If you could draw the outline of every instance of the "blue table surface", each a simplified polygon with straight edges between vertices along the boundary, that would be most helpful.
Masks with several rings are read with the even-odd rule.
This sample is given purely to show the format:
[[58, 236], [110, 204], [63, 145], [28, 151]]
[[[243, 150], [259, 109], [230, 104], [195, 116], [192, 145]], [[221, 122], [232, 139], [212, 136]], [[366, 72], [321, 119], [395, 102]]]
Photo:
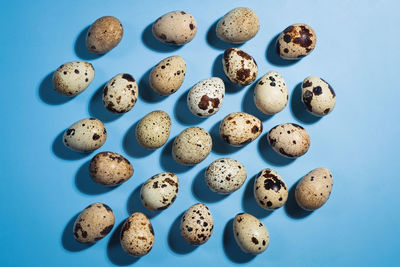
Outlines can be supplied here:
[[[16, 0], [3, 3], [0, 20], [2, 26], [0, 47], [2, 52], [0, 63], [1, 83], [1, 176], [3, 183], [0, 189], [0, 266], [162, 266], [215, 266], [240, 265], [261, 266], [398, 266], [398, 253], [400, 249], [399, 198], [396, 194], [400, 184], [395, 163], [398, 159], [400, 129], [398, 103], [400, 96], [398, 77], [400, 56], [398, 26], [400, 22], [398, 1], [245, 1], [125, 1], [28, 1]], [[235, 91], [228, 83], [224, 104], [217, 114], [207, 119], [197, 119], [188, 110], [185, 99], [187, 91], [198, 81], [214, 76], [223, 77], [221, 54], [230, 46], [215, 39], [215, 24], [227, 11], [240, 6], [250, 7], [258, 14], [261, 26], [257, 36], [240, 47], [257, 59], [260, 76], [271, 70], [279, 71], [287, 82], [290, 95], [289, 104], [283, 111], [273, 116], [264, 116], [256, 110], [252, 97], [254, 87], [250, 86]], [[88, 163], [94, 154], [79, 154], [68, 151], [61, 143], [61, 136], [67, 127], [78, 120], [91, 115], [104, 121], [109, 133], [106, 143], [99, 151], [114, 151], [127, 157], [134, 166], [135, 173], [131, 179], [117, 188], [104, 188], [94, 183], [88, 176]], [[77, 214], [92, 202], [104, 202], [114, 210], [117, 224], [108, 236], [92, 246], [84, 246], [75, 242], [72, 235], [72, 226]], [[311, 213], [302, 212], [293, 202], [294, 185], [304, 174], [317, 167], [328, 167], [334, 175], [334, 187], [329, 201], [320, 209]], [[190, 168], [179, 166], [172, 159], [170, 153], [174, 137], [185, 128], [197, 125], [211, 132], [215, 146], [205, 161]], [[273, 48], [274, 39], [286, 26], [300, 22], [307, 23], [315, 29], [318, 39], [316, 49], [301, 61], [286, 64], [278, 59]], [[193, 41], [182, 47], [169, 47], [155, 40], [151, 33], [152, 22], [161, 15], [174, 10], [185, 10], [197, 19], [198, 31]], [[231, 157], [243, 162], [249, 175], [242, 188], [228, 196], [221, 197], [211, 192], [204, 184], [203, 173], [208, 164], [219, 157]], [[119, 230], [124, 220], [134, 211], [142, 211], [149, 215], [155, 231], [155, 244], [150, 253], [139, 259], [127, 256], [119, 245]], [[291, 161], [274, 154], [267, 144], [266, 133], [274, 125], [292, 121], [304, 125], [311, 137], [311, 146], [307, 155]], [[168, 209], [158, 214], [146, 212], [138, 198], [141, 184], [150, 177], [162, 171], [173, 171], [179, 176], [180, 191], [175, 203]], [[140, 98], [133, 110], [121, 116], [111, 115], [101, 104], [101, 93], [103, 84], [120, 71], [131, 73], [139, 82]], [[248, 212], [258, 217], [270, 231], [270, 246], [265, 253], [252, 258], [240, 252], [232, 236], [232, 219], [238, 212]], [[86, 91], [72, 99], [61, 97], [54, 92], [51, 85], [51, 73], [61, 64], [72, 60], [87, 60], [96, 68], [95, 79]], [[263, 120], [264, 132], [257, 140], [239, 149], [228, 148], [218, 136], [219, 123], [227, 114], [236, 111], [246, 111]], [[278, 171], [291, 189], [288, 204], [270, 214], [257, 206], [252, 195], [252, 187], [256, 173], [267, 167]], [[337, 94], [336, 108], [329, 116], [319, 119], [305, 113], [299, 97], [299, 83], [309, 75], [320, 76], [330, 82]], [[214, 233], [208, 242], [198, 248], [185, 245], [179, 237], [179, 222], [182, 212], [198, 201], [208, 205], [213, 214], [215, 223]], [[149, 72], [157, 62], [170, 55], [180, 55], [187, 60], [187, 74], [181, 89], [169, 97], [155, 97], [147, 83]], [[89, 53], [84, 44], [86, 29], [94, 20], [105, 15], [113, 15], [121, 20], [125, 30], [122, 42], [112, 51], [99, 57]], [[172, 130], [168, 143], [157, 151], [147, 151], [139, 147], [134, 138], [135, 125], [145, 114], [160, 108], [172, 117]]]

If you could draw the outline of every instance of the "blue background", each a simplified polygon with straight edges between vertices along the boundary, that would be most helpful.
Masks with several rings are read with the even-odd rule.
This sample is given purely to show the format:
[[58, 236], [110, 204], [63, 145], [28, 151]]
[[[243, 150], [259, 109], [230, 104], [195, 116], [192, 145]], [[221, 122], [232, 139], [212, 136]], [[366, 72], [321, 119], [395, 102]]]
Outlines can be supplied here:
[[[18, 1], [5, 2], [0, 15], [1, 31], [1, 132], [0, 245], [0, 266], [113, 266], [134, 264], [140, 266], [179, 264], [197, 266], [209, 265], [294, 266], [398, 266], [396, 255], [400, 250], [399, 197], [395, 194], [400, 185], [397, 169], [400, 131], [398, 101], [400, 94], [398, 83], [400, 56], [398, 26], [400, 22], [398, 2], [394, 1], [217, 1], [208, 0], [196, 1]], [[204, 120], [194, 118], [187, 109], [185, 100], [188, 89], [198, 81], [213, 76], [222, 76], [221, 55], [229, 45], [218, 41], [214, 35], [215, 24], [222, 15], [238, 6], [248, 6], [258, 13], [261, 26], [257, 36], [240, 47], [257, 59], [260, 76], [271, 70], [279, 71], [286, 80], [290, 93], [289, 105], [276, 116], [262, 116], [254, 107], [251, 86], [238, 90], [227, 84], [227, 93], [222, 107], [216, 115]], [[94, 184], [88, 176], [88, 162], [94, 154], [82, 155], [68, 151], [63, 147], [60, 136], [67, 127], [78, 120], [91, 115], [105, 121], [109, 134], [105, 145], [97, 152], [109, 150], [124, 154], [134, 166], [135, 172], [131, 179], [117, 188], [107, 189]], [[120, 225], [132, 212], [145, 210], [137, 198], [141, 184], [151, 176], [162, 171], [175, 171], [180, 179], [180, 191], [175, 203], [160, 214], [148, 213], [155, 230], [156, 240], [152, 252], [137, 261], [123, 253], [118, 240]], [[113, 232], [93, 246], [78, 245], [72, 238], [72, 224], [77, 214], [89, 204], [97, 201], [109, 204], [116, 214], [116, 225]], [[324, 207], [312, 213], [303, 212], [296, 207], [293, 198], [293, 185], [310, 170], [322, 166], [330, 168], [334, 175], [334, 185], [331, 197]], [[315, 51], [301, 61], [287, 65], [278, 59], [271, 49], [275, 36], [287, 26], [299, 22], [307, 23], [315, 29], [318, 40]], [[205, 161], [191, 168], [181, 167], [174, 163], [170, 155], [173, 138], [182, 130], [194, 124], [211, 131], [215, 147]], [[180, 48], [171, 48], [156, 41], [151, 34], [151, 24], [158, 16], [173, 10], [183, 10], [192, 14], [198, 22], [198, 32], [193, 41]], [[203, 183], [203, 171], [213, 160], [227, 155], [244, 163], [249, 176], [241, 189], [226, 197], [220, 197], [210, 192]], [[296, 122], [304, 126], [311, 136], [311, 148], [306, 155], [293, 161], [283, 159], [272, 152], [266, 141], [266, 132], [278, 123]], [[256, 257], [249, 257], [239, 251], [231, 235], [232, 219], [238, 212], [248, 212], [260, 218], [270, 231], [270, 245], [266, 252]], [[71, 100], [57, 95], [51, 88], [51, 73], [61, 64], [72, 60], [87, 60], [94, 65], [96, 72], [94, 81], [86, 91]], [[246, 111], [263, 119], [265, 131], [257, 140], [240, 149], [233, 149], [224, 144], [218, 135], [218, 126], [223, 117], [233, 111]], [[128, 114], [116, 117], [104, 109], [101, 102], [102, 85], [119, 72], [129, 72], [139, 81], [140, 99]], [[256, 174], [265, 167], [276, 169], [292, 189], [287, 206], [270, 213], [258, 207], [252, 197], [252, 185]], [[180, 55], [187, 60], [187, 73], [185, 81], [177, 93], [165, 98], [155, 97], [146, 84], [150, 70], [160, 60], [171, 55]], [[213, 235], [207, 243], [196, 248], [183, 244], [178, 231], [180, 215], [195, 202], [206, 202], [214, 216], [215, 226]], [[331, 84], [337, 93], [336, 107], [331, 114], [319, 120], [305, 113], [299, 97], [299, 83], [309, 75], [321, 76]], [[111, 14], [121, 20], [125, 31], [122, 42], [108, 54], [98, 57], [88, 52], [83, 44], [87, 28], [96, 18]], [[135, 141], [134, 130], [137, 122], [146, 114], [157, 109], [165, 110], [172, 118], [172, 133], [166, 146], [152, 152], [141, 149]]]

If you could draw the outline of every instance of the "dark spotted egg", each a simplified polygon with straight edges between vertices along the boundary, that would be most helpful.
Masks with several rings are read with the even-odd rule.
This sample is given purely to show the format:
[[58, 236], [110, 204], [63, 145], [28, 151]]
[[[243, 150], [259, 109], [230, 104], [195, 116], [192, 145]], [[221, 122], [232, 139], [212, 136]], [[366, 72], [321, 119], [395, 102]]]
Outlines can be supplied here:
[[254, 186], [254, 195], [257, 202], [261, 207], [267, 210], [273, 210], [282, 207], [286, 203], [288, 196], [288, 190], [286, 184], [280, 175], [276, 171], [269, 169], [263, 169], [258, 175], [255, 181]]
[[86, 40], [86, 45], [89, 51], [97, 54], [101, 54], [105, 53], [109, 51], [118, 45], [121, 40], [123, 36], [123, 27], [121, 23], [117, 18], [110, 16], [105, 16], [96, 20], [90, 27], [87, 33]]
[[246, 144], [255, 140], [261, 133], [263, 129], [262, 122], [256, 117], [250, 114], [242, 112], [236, 112], [228, 115], [221, 121], [220, 126], [220, 136], [229, 144], [233, 146], [242, 146]]
[[192, 206], [186, 211], [182, 217], [180, 227], [180, 232], [184, 240], [191, 244], [195, 245], [199, 245], [203, 244], [208, 241], [212, 234], [214, 226], [213, 222], [213, 218], [211, 213], [208, 207], [205, 204], [199, 203]]
[[125, 73], [121, 73], [112, 78], [105, 86], [103, 91], [103, 95], [102, 97], [104, 106], [110, 111], [116, 113], [125, 113], [129, 111], [133, 108], [137, 101], [138, 97], [138, 86], [136, 81], [132, 75]]
[[89, 86], [93, 79], [95, 74], [94, 68], [90, 63], [82, 61], [75, 61], [73, 62], [69, 62], [62, 65], [54, 72], [52, 81], [55, 90], [59, 93], [66, 96], [74, 96], [79, 94], [85, 90]]
[[294, 60], [299, 59], [311, 53], [315, 47], [316, 43], [316, 35], [313, 29], [309, 26], [305, 24], [293, 24], [285, 29], [279, 36], [277, 42], [277, 51], [280, 56], [285, 59]]
[[181, 86], [184, 80], [186, 73], [186, 63], [183, 57], [177, 56], [171, 56], [160, 61], [152, 70], [150, 74], [149, 81], [150, 86], [157, 94], [162, 95], [169, 95], [175, 93]]
[[257, 77], [258, 72], [258, 68], [255, 60], [249, 54], [242, 50], [235, 48], [229, 48], [225, 50], [222, 61], [223, 67], [224, 72], [227, 77], [232, 83], [240, 85], [248, 85], [252, 83]]
[[319, 77], [313, 76], [309, 76], [303, 81], [302, 86], [302, 101], [305, 105], [308, 111], [313, 114], [317, 116], [324, 116], [330, 113], [333, 109], [335, 105], [336, 101], [336, 95], [333, 89], [326, 81]]

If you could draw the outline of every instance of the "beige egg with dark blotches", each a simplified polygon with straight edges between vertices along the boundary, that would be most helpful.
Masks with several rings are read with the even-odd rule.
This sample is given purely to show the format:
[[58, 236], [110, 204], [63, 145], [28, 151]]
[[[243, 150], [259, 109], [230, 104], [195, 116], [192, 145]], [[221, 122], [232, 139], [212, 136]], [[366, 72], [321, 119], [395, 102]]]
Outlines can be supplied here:
[[182, 217], [180, 227], [180, 233], [184, 240], [193, 245], [199, 245], [203, 244], [208, 241], [212, 234], [214, 226], [213, 219], [212, 215], [209, 209], [206, 205], [201, 203], [197, 203], [192, 206], [186, 211]]
[[104, 106], [110, 111], [114, 113], [125, 113], [129, 111], [133, 108], [137, 101], [138, 97], [138, 86], [136, 81], [132, 75], [126, 73], [122, 73], [113, 77], [105, 86], [103, 92], [102, 98]]
[[73, 229], [73, 233], [76, 240], [83, 243], [95, 242], [105, 237], [112, 229], [115, 223], [115, 217], [113, 212], [111, 208], [105, 204], [101, 203], [94, 203], [85, 208], [78, 216], [74, 224]]
[[270, 238], [269, 233], [267, 229], [260, 220], [253, 216], [247, 213], [240, 213], [235, 216], [233, 223], [233, 231], [236, 242], [243, 252], [253, 254], [259, 254], [265, 251], [268, 247]]
[[228, 115], [221, 121], [220, 126], [220, 136], [229, 144], [233, 146], [241, 146], [251, 142], [255, 140], [261, 133], [263, 129], [262, 123], [259, 119], [252, 115], [247, 113], [241, 112], [236, 112]]
[[161, 95], [169, 95], [175, 93], [181, 86], [184, 80], [186, 73], [186, 62], [182, 57], [178, 56], [171, 56], [160, 61], [152, 70], [150, 74], [149, 81], [150, 87], [157, 93]]
[[150, 221], [146, 215], [140, 212], [136, 212], [131, 214], [129, 218], [125, 221], [122, 227], [120, 235], [120, 242], [123, 249], [128, 254], [136, 257], [140, 257], [145, 255], [149, 253], [152, 248], [154, 244], [155, 237], [154, 232], [152, 225]]
[[335, 105], [336, 101], [336, 95], [333, 89], [326, 81], [319, 77], [313, 76], [309, 76], [303, 81], [302, 86], [302, 101], [305, 105], [308, 111], [313, 114], [317, 116], [324, 116], [330, 113], [333, 109]]
[[89, 51], [98, 54], [103, 54], [109, 51], [118, 45], [121, 40], [123, 36], [123, 27], [121, 23], [117, 18], [110, 16], [105, 16], [96, 20], [90, 27], [87, 33], [86, 40], [86, 45]]
[[286, 203], [288, 196], [288, 190], [286, 184], [281, 176], [275, 171], [271, 169], [264, 169], [258, 174], [254, 184], [254, 195], [257, 202], [261, 207], [267, 210], [273, 210], [277, 209], [281, 207]]
[[90, 162], [89, 171], [91, 178], [97, 183], [101, 185], [110, 186], [118, 185], [123, 183], [132, 177], [133, 173], [133, 168], [130, 162], [126, 158], [121, 155], [117, 153], [111, 152], [100, 152], [94, 156]]
[[295, 197], [297, 202], [299, 206], [306, 210], [312, 211], [317, 209], [324, 205], [329, 198], [330, 197], [333, 185], [333, 178], [332, 174], [329, 169], [325, 168], [317, 168], [310, 172], [299, 181], [296, 187], [295, 193]]
[[308, 150], [310, 146], [310, 137], [305, 129], [301, 126], [297, 124], [293, 123], [288, 123], [284, 124], [281, 124], [274, 127], [269, 131], [267, 138], [269, 143], [275, 152], [285, 157], [292, 158], [296, 158], [301, 156], [305, 154]]
[[242, 86], [251, 84], [257, 77], [258, 72], [258, 68], [255, 60], [249, 54], [244, 51], [237, 48], [229, 48], [225, 50], [222, 61], [223, 67], [224, 72], [226, 76], [232, 83], [237, 84]]
[[277, 40], [277, 51], [281, 58], [292, 60], [296, 60], [301, 58], [311, 53], [315, 47], [316, 43], [316, 35], [313, 29], [309, 26], [305, 24], [293, 24], [285, 29], [279, 36]]
[[142, 185], [140, 193], [142, 203], [147, 209], [152, 210], [162, 210], [166, 209], [173, 204], [177, 196], [179, 189], [179, 183], [177, 175], [173, 173], [169, 172], [164, 172], [154, 176], [149, 179]]
[[256, 14], [252, 9], [240, 7], [232, 10], [223, 16], [218, 23], [216, 27], [216, 33], [217, 37], [223, 41], [230, 43], [243, 43], [253, 38], [257, 33], [259, 29], [260, 25], [259, 20]]
[[90, 84], [94, 78], [95, 72], [92, 64], [84, 61], [72, 61], [64, 64], [57, 68], [53, 75], [52, 80], [54, 89], [59, 93], [65, 96], [73, 96], [77, 95], [85, 90]]
[[155, 38], [162, 42], [169, 44], [179, 45], [183, 45], [191, 41], [195, 37], [197, 30], [197, 26], [196, 21], [192, 15], [186, 12], [182, 11], [172, 11], [162, 16], [155, 21], [152, 27], [152, 32]]
[[137, 126], [136, 131], [136, 138], [139, 144], [143, 147], [149, 149], [156, 149], [164, 145], [167, 141], [169, 137], [171, 129], [171, 120], [169, 116], [165, 111], [158, 110], [151, 112], [141, 119]]
[[107, 136], [107, 132], [105, 127], [103, 123], [99, 120], [95, 118], [87, 118], [79, 121], [70, 126], [65, 132], [63, 136], [63, 142], [65, 146], [72, 150], [85, 153], [93, 151], [101, 147], [105, 143]]
[[212, 146], [212, 141], [211, 137], [209, 133], [203, 129], [199, 127], [189, 127], [183, 131], [175, 138], [172, 149], [172, 155], [175, 161], [181, 164], [186, 165], [192, 165], [197, 164], [204, 160], [209, 154], [211, 150]]

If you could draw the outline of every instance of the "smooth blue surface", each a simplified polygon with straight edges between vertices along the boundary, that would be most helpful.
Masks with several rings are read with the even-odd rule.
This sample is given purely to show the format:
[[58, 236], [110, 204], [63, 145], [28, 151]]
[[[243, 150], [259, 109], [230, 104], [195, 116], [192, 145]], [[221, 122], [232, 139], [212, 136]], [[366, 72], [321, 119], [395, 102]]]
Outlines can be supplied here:
[[[398, 158], [400, 129], [398, 121], [400, 41], [398, 30], [400, 5], [398, 1], [248, 1], [160, 1], [18, 1], [5, 2], [1, 11], [1, 131], [0, 245], [0, 266], [113, 266], [133, 264], [137, 266], [215, 266], [238, 265], [261, 266], [398, 266], [398, 253], [400, 249]], [[247, 6], [257, 11], [262, 26], [256, 37], [241, 47], [257, 60], [260, 76], [273, 69], [283, 74], [290, 91], [290, 104], [280, 113], [272, 117], [260, 116], [253, 105], [251, 85], [236, 92], [228, 89], [223, 106], [217, 114], [205, 120], [194, 119], [185, 105], [185, 92], [200, 79], [223, 75], [219, 56], [229, 45], [216, 41], [212, 26], [225, 13], [238, 6]], [[81, 246], [74, 242], [71, 229], [74, 218], [88, 204], [99, 201], [108, 204], [115, 212], [117, 226], [133, 212], [144, 209], [138, 199], [139, 187], [148, 177], [163, 171], [175, 171], [180, 179], [180, 191], [175, 203], [168, 209], [151, 218], [156, 237], [154, 248], [148, 255], [138, 260], [125, 255], [118, 246], [118, 227], [110, 235], [91, 247]], [[257, 207], [252, 197], [252, 178], [262, 169], [268, 167], [277, 170], [291, 187], [310, 170], [322, 166], [330, 168], [335, 176], [332, 197], [321, 209], [306, 215], [293, 205], [293, 189], [288, 205], [270, 214]], [[109, 133], [107, 141], [100, 151], [111, 150], [125, 155], [133, 164], [135, 171], [133, 178], [117, 188], [105, 189], [93, 183], [87, 175], [88, 162], [95, 153], [79, 156], [66, 150], [60, 142], [60, 134], [75, 121], [93, 115], [104, 121]], [[274, 37], [287, 26], [298, 22], [310, 24], [317, 32], [318, 44], [311, 55], [294, 64], [283, 66], [277, 62], [275, 54], [267, 49]], [[171, 141], [183, 128], [198, 125], [212, 132], [215, 148], [204, 162], [191, 168], [183, 168], [176, 165], [170, 156]], [[154, 40], [151, 34], [151, 24], [158, 16], [173, 10], [185, 10], [194, 16], [198, 24], [198, 32], [193, 41], [180, 48], [172, 49]], [[206, 188], [202, 179], [203, 171], [213, 160], [225, 156], [234, 157], [247, 167], [248, 179], [240, 190], [224, 198], [218, 197]], [[244, 211], [258, 216], [270, 231], [271, 240], [268, 251], [254, 258], [244, 256], [233, 241], [230, 221], [236, 214]], [[302, 124], [311, 135], [311, 148], [306, 155], [294, 161], [288, 161], [275, 155], [268, 147], [265, 133], [278, 123], [295, 122]], [[240, 149], [229, 149], [218, 136], [218, 124], [223, 117], [234, 111], [248, 111], [263, 119], [265, 131], [257, 140]], [[73, 99], [62, 98], [52, 91], [50, 80], [52, 72], [62, 63], [79, 59], [91, 61], [96, 71], [95, 79], [87, 90]], [[130, 72], [139, 81], [140, 99], [130, 112], [120, 117], [112, 116], [101, 105], [101, 89], [103, 84], [119, 72]], [[319, 120], [304, 115], [296, 86], [308, 75], [321, 76], [332, 84], [337, 94], [337, 105], [331, 114]], [[213, 235], [207, 243], [195, 249], [180, 244], [178, 229], [179, 215], [196, 202], [206, 202], [214, 216], [215, 226]], [[154, 98], [146, 83], [148, 72], [159, 60], [171, 55], [180, 55], [187, 60], [187, 73], [185, 81], [177, 93], [165, 98]], [[121, 44], [104, 56], [96, 57], [86, 51], [84, 41], [87, 26], [102, 15], [114, 15], [122, 21], [125, 33]], [[135, 143], [134, 125], [146, 114], [155, 109], [163, 109], [172, 117], [172, 132], [167, 145], [153, 152], [146, 152]]]

